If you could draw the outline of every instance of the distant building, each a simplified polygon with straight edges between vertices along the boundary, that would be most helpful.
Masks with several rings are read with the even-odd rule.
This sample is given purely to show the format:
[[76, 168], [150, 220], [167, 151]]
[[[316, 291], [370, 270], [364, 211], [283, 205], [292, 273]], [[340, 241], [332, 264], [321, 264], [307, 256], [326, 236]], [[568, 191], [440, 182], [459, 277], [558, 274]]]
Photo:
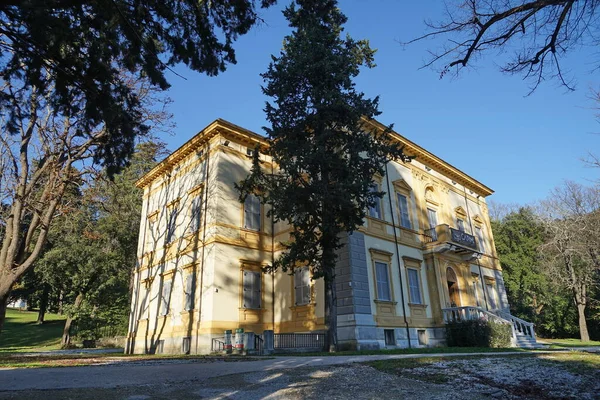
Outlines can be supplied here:
[[[258, 334], [267, 329], [280, 333], [324, 330], [324, 285], [322, 279], [312, 281], [308, 269], [298, 269], [294, 277], [285, 273], [265, 274], [260, 270], [283, 250], [279, 243], [289, 238], [290, 227], [283, 224], [274, 225], [266, 215], [267, 208], [252, 195], [241, 205], [234, 184], [246, 177], [250, 170], [252, 150], [258, 145], [267, 151], [269, 144], [265, 138], [219, 118], [201, 131], [138, 181], [137, 186], [143, 189], [143, 207], [128, 340], [128, 352], [207, 353], [211, 348], [211, 340], [239, 327]], [[341, 347], [360, 349], [406, 347], [410, 336], [411, 346], [432, 346], [444, 343], [444, 322], [459, 315], [497, 315], [516, 323], [510, 315], [503, 278], [494, 243], [485, 198], [493, 193], [491, 189], [397, 133], [392, 133], [393, 138], [405, 145], [405, 152], [418, 157], [410, 163], [389, 162], [387, 176], [374, 176], [374, 187], [387, 193], [376, 206], [369, 210], [363, 227], [348, 237], [340, 254], [337, 270], [338, 337]], [[268, 155], [260, 153], [264, 168], [274, 168]], [[369, 129], [384, 129], [377, 121], [366, 122]], [[483, 161], [479, 159], [472, 165], [475, 170]]]
[[8, 306], [6, 307], [11, 308], [26, 309], [27, 307], [27, 301], [24, 299], [16, 299], [6, 305]]

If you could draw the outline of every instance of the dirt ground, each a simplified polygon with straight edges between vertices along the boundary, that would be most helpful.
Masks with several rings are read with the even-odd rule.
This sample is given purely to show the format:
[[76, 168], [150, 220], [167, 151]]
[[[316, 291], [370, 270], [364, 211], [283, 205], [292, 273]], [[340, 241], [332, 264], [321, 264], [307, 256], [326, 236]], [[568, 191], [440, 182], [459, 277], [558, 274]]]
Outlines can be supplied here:
[[290, 369], [229, 375], [204, 380], [117, 388], [111, 389], [81, 389], [5, 392], [0, 392], [0, 399], [101, 400], [208, 399], [252, 400], [257, 399], [467, 399], [600, 399], [600, 369], [574, 370], [547, 359], [528, 357], [484, 357], [475, 359], [433, 360], [411, 365], [404, 364], [400, 368], [377, 365], [377, 369], [369, 365], [355, 364]]

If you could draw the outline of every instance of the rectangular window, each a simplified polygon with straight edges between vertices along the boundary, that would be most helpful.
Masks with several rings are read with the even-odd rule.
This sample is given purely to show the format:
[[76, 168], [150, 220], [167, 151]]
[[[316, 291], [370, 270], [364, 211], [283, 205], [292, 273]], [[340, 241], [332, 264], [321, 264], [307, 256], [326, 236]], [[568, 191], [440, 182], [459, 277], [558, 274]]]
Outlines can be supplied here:
[[261, 226], [261, 207], [260, 200], [257, 196], [249, 194], [246, 198], [244, 205], [244, 228], [252, 230], [259, 231]]
[[412, 229], [408, 204], [408, 200], [406, 196], [402, 194], [398, 193], [397, 195], [400, 217], [401, 226], [405, 228]]
[[167, 226], [166, 241], [167, 243], [171, 243], [174, 240], [175, 236], [176, 225], [177, 215], [177, 208], [173, 207], [170, 211], [169, 213]]
[[295, 270], [294, 276], [295, 298], [295, 305], [305, 305], [310, 303], [310, 275], [308, 267], [303, 267]]
[[431, 228], [435, 228], [437, 225], [437, 215], [436, 210], [430, 209], [428, 207], [427, 211], [429, 226]]
[[418, 330], [417, 333], [418, 333], [418, 337], [419, 345], [425, 346], [426, 344], [427, 346], [427, 335], [426, 330]]
[[395, 346], [396, 344], [395, 338], [395, 334], [393, 329], [384, 329], [385, 345], [388, 346]]
[[261, 272], [243, 271], [243, 307], [251, 309], [259, 309], [261, 306]]
[[[381, 199], [379, 198], [375, 198], [374, 201], [375, 202], [373, 206], [369, 208], [369, 216], [373, 217], [374, 218], [382, 219], [381, 206]], [[378, 192], [378, 185], [373, 183], [370, 187], [370, 191], [373, 192]]]
[[191, 215], [190, 228], [190, 232], [195, 232], [200, 229], [202, 213], [202, 191], [192, 201]]
[[437, 225], [437, 215], [436, 210], [434, 210], [429, 208], [427, 209], [428, 223], [429, 221], [430, 234], [433, 240], [433, 241], [437, 241], [437, 234], [435, 230], [435, 229]]
[[457, 219], [457, 226], [459, 231], [464, 232], [465, 232], [464, 223], [464, 222], [461, 218]]
[[185, 299], [184, 310], [188, 311], [194, 309], [194, 291], [195, 275], [196, 274], [192, 273], [187, 275], [185, 283]]
[[419, 271], [412, 268], [408, 268], [409, 287], [410, 301], [413, 304], [422, 304], [421, 289], [420, 284]]
[[477, 227], [475, 228], [477, 237], [479, 244], [479, 249], [481, 253], [486, 253], [485, 241], [484, 239], [483, 232], [481, 228], [482, 227]]
[[487, 281], [486, 284], [489, 306], [491, 310], [493, 310], [497, 309], [497, 306], [495, 292], [494, 283], [490, 281]]
[[190, 354], [191, 342], [191, 337], [184, 337], [182, 341], [182, 353], [188, 355], [186, 354]]
[[159, 340], [156, 342], [155, 353], [156, 354], [164, 354], [164, 340]]
[[375, 262], [376, 275], [377, 297], [378, 300], [387, 301], [391, 301], [390, 287], [389, 280], [388, 268], [388, 264], [380, 262]]
[[169, 305], [171, 292], [172, 282], [168, 281], [163, 283], [162, 293], [161, 298], [161, 304], [160, 315], [167, 315], [169, 311]]
[[477, 307], [481, 307], [480, 293], [479, 288], [478, 280], [474, 275], [472, 283], [473, 292], [475, 299]]

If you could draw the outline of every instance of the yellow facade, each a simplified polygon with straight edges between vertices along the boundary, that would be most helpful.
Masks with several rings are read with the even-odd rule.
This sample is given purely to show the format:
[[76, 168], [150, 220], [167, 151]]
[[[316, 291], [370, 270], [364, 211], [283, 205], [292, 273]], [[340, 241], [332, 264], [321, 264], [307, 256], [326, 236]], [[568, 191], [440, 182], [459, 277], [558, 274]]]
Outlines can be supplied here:
[[[269, 144], [263, 137], [223, 120], [216, 120], [138, 181], [137, 185], [144, 190], [142, 218], [130, 322], [128, 351], [137, 353], [158, 351], [176, 353], [189, 349], [193, 354], [209, 352], [212, 338], [223, 336], [223, 331], [240, 328], [257, 333], [269, 328], [277, 332], [301, 332], [325, 330], [323, 280], [298, 281], [286, 273], [263, 274], [261, 268], [272, 263], [289, 234], [289, 227], [283, 224], [272, 224], [264, 205], [255, 206], [240, 204], [234, 184], [246, 177], [251, 167], [250, 152], [258, 145], [263, 151], [260, 156], [264, 168], [275, 169], [266, 153]], [[387, 193], [360, 230], [348, 238], [348, 244], [341, 254], [338, 275], [338, 319], [340, 342], [350, 348], [374, 348], [409, 345], [434, 345], [442, 343], [443, 309], [453, 306], [477, 306], [502, 309], [508, 308], [500, 269], [495, 250], [485, 198], [492, 190], [398, 134], [392, 133], [393, 137], [403, 143], [408, 154], [418, 156], [411, 164], [389, 162], [385, 177], [375, 177], [375, 182]], [[439, 232], [432, 238], [430, 215], [434, 211]], [[370, 128], [383, 129], [376, 121], [364, 121]]]

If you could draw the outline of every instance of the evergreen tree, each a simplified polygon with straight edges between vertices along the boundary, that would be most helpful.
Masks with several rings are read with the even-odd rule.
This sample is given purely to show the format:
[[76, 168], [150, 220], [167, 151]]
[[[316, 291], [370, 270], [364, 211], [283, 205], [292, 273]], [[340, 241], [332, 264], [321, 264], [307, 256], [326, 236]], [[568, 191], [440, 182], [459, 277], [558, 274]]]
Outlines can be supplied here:
[[353, 80], [359, 73], [361, 67], [374, 67], [374, 52], [366, 40], [357, 41], [347, 36], [342, 38], [343, 24], [348, 20], [337, 7], [337, 0], [296, 0], [283, 11], [293, 30], [292, 34], [285, 37], [283, 49], [279, 56], [273, 56], [267, 72], [262, 75], [266, 83], [262, 91], [272, 99], [265, 108], [270, 127], [264, 129], [271, 140], [270, 154], [277, 168], [277, 174], [271, 174], [261, 168], [256, 150], [252, 174], [238, 186], [241, 202], [251, 193], [259, 195], [263, 202], [271, 206], [270, 216], [276, 221], [285, 221], [293, 227], [290, 242], [284, 243], [285, 251], [268, 270], [272, 272], [279, 269], [291, 273], [299, 266], [309, 266], [313, 279], [325, 278], [325, 320], [328, 327], [329, 351], [335, 351], [337, 344], [336, 327], [337, 323], [335, 273], [337, 250], [342, 247], [342, 236], [362, 226], [366, 211], [383, 193], [370, 190], [374, 174], [384, 175], [384, 166], [390, 158], [402, 157], [401, 148], [390, 137], [390, 128], [383, 132], [368, 128], [363, 122], [363, 118], [370, 119], [378, 115], [378, 98], [368, 99], [356, 89]]
[[531, 208], [523, 207], [506, 215], [501, 219], [492, 221], [492, 226], [496, 247], [502, 268], [505, 285], [512, 314], [535, 324], [537, 333], [544, 337], [570, 337], [577, 333], [577, 317], [574, 305], [570, 298], [571, 294], [558, 283], [549, 278], [543, 266], [543, 254], [539, 249], [548, 239], [543, 226]]

